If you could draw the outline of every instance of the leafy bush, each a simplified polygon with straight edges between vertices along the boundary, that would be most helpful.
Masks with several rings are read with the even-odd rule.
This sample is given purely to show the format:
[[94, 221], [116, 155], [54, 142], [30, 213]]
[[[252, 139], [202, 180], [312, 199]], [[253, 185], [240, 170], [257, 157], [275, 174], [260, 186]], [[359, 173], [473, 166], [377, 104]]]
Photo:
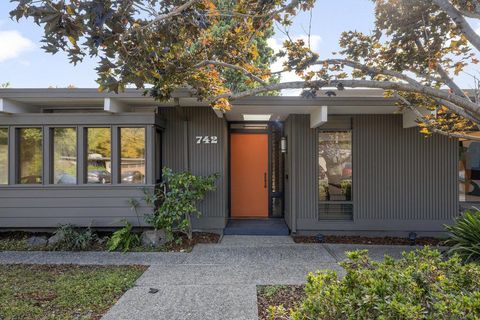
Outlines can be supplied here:
[[215, 190], [215, 182], [218, 178], [217, 174], [212, 175], [205, 177], [192, 175], [188, 172], [175, 173], [170, 168], [164, 168], [162, 172], [162, 182], [152, 195], [147, 192], [144, 198], [146, 202], [154, 207], [154, 211], [151, 215], [146, 215], [146, 222], [157, 230], [165, 230], [167, 238], [170, 242], [173, 238], [174, 230], [178, 230], [186, 234], [192, 240], [192, 233], [191, 220], [192, 216], [200, 217], [201, 213], [196, 207], [199, 201], [203, 200], [206, 194], [210, 191]]
[[53, 250], [81, 251], [90, 249], [93, 245], [97, 243], [98, 238], [95, 232], [90, 228], [77, 228], [69, 224], [65, 224], [67, 225], [62, 225], [55, 231], [54, 235], [58, 237], [59, 241], [51, 246]]
[[446, 242], [446, 244], [451, 246], [450, 253], [456, 253], [466, 261], [473, 261], [480, 262], [480, 210], [475, 210], [473, 211], [466, 211], [458, 218], [456, 220], [455, 224], [451, 226], [446, 226], [446, 230], [450, 232], [451, 236]]
[[309, 274], [305, 290], [306, 299], [294, 309], [288, 311], [281, 307], [269, 307], [270, 319], [287, 319], [296, 320], [319, 319], [478, 319], [480, 315], [480, 266], [473, 264], [462, 264], [461, 258], [456, 255], [448, 260], [444, 260], [439, 252], [426, 248], [415, 252], [405, 253], [400, 261], [388, 257], [382, 262], [375, 262], [370, 259], [366, 250], [347, 253], [348, 260], [340, 264], [346, 269], [346, 276], [340, 280], [334, 270]]
[[107, 244], [109, 252], [110, 251], [122, 250], [124, 252], [130, 251], [132, 247], [139, 245], [140, 239], [138, 235], [133, 233], [132, 230], [133, 227], [132, 224], [125, 220], [124, 221], [126, 225], [122, 228], [114, 232], [109, 240]]

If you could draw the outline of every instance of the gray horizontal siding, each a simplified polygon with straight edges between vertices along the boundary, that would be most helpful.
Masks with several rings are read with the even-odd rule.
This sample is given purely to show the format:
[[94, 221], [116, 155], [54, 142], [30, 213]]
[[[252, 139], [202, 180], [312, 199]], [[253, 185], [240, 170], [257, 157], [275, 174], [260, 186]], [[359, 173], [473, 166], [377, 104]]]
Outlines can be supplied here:
[[[0, 187], [0, 228], [21, 228], [31, 227], [44, 228], [55, 227], [60, 224], [71, 223], [79, 226], [110, 227], [121, 225], [120, 220], [125, 219], [138, 226], [138, 219], [134, 211], [130, 209], [129, 200], [135, 199], [141, 202], [143, 195], [142, 188], [137, 186], [105, 186], [99, 187], [81, 186], [70, 186], [62, 188], [54, 187]], [[143, 225], [143, 214], [151, 212], [151, 209], [142, 204], [137, 210]]]
[[[457, 140], [435, 135], [427, 138], [418, 132], [418, 128], [402, 129], [402, 115], [353, 115], [352, 133], [353, 145], [353, 194], [354, 208], [353, 221], [318, 220], [318, 130], [309, 128], [308, 115], [290, 115], [292, 136], [289, 140], [293, 152], [290, 171], [297, 178], [289, 180], [296, 195], [290, 192], [288, 201], [295, 201], [290, 206], [292, 212], [287, 214], [296, 216], [297, 230], [336, 231], [342, 230], [357, 231], [417, 231], [440, 232], [444, 230], [443, 225], [452, 221], [458, 210], [457, 162], [458, 158]], [[344, 129], [342, 123], [347, 118], [333, 117], [320, 129]]]

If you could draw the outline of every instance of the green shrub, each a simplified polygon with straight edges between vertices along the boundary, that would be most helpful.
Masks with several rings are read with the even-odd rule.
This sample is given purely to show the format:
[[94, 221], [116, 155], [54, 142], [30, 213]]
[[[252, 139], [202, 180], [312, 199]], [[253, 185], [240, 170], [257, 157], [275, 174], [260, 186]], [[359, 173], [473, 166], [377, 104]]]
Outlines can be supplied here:
[[186, 234], [192, 240], [192, 231], [191, 220], [192, 216], [200, 217], [201, 213], [197, 208], [197, 204], [202, 200], [208, 192], [215, 190], [215, 182], [218, 178], [217, 174], [204, 177], [202, 176], [196, 176], [188, 172], [181, 172], [177, 173], [168, 168], [164, 168], [162, 172], [162, 182], [153, 194], [149, 194], [146, 190], [144, 199], [148, 204], [154, 207], [154, 213], [145, 216], [145, 221], [157, 230], [164, 230], [169, 241], [173, 240], [174, 231], [177, 230]]
[[133, 233], [132, 230], [133, 227], [132, 224], [125, 220], [124, 221], [126, 225], [122, 228], [114, 232], [109, 240], [107, 244], [108, 250], [111, 251], [121, 250], [124, 252], [130, 251], [132, 247], [139, 245], [140, 239], [138, 235]]
[[288, 311], [281, 307], [269, 307], [269, 319], [285, 319], [296, 320], [321, 319], [478, 319], [480, 315], [480, 266], [473, 264], [462, 264], [462, 260], [456, 255], [445, 261], [439, 252], [426, 248], [416, 252], [404, 253], [403, 258], [398, 260], [386, 257], [384, 262], [375, 262], [370, 259], [366, 250], [347, 253], [348, 260], [340, 264], [346, 271], [346, 276], [340, 279], [334, 271], [309, 273], [305, 290], [306, 298], [298, 307]]
[[467, 262], [471, 261], [480, 262], [480, 212], [478, 209], [473, 211], [465, 211], [460, 217], [456, 219], [455, 224], [451, 226], [446, 226], [447, 231], [449, 231], [451, 237], [446, 242], [446, 244], [451, 246], [449, 252], [458, 254], [461, 257]]
[[67, 225], [62, 225], [56, 230], [54, 234], [59, 237], [59, 241], [50, 247], [54, 250], [81, 251], [90, 249], [98, 242], [98, 238], [95, 232], [90, 228], [77, 228], [69, 224], [65, 224]]

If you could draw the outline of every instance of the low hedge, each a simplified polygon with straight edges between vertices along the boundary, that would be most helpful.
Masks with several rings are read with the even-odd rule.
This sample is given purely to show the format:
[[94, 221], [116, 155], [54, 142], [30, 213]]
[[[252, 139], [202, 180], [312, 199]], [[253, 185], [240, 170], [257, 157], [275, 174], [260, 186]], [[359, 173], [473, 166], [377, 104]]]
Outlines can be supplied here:
[[398, 260], [387, 257], [383, 262], [372, 261], [368, 256], [367, 250], [348, 252], [346, 261], [340, 264], [346, 271], [346, 276], [340, 279], [334, 271], [309, 273], [305, 290], [306, 298], [294, 309], [286, 310], [282, 307], [270, 307], [269, 313], [270, 319], [289, 319], [293, 320], [322, 319], [461, 319], [480, 319], [480, 266], [473, 264], [463, 264], [458, 255], [445, 260], [438, 250], [425, 249], [403, 254], [403, 258]]

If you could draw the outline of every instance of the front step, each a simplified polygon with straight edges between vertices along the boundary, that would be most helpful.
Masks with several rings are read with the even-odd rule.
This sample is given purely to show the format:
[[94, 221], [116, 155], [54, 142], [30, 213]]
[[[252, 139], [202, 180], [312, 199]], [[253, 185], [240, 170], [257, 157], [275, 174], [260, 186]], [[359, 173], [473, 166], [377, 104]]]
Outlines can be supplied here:
[[289, 230], [284, 220], [282, 219], [230, 219], [224, 231], [224, 235], [253, 235], [276, 236], [285, 236], [289, 235]]
[[290, 236], [256, 236], [234, 235], [224, 235], [219, 245], [223, 247], [251, 247], [270, 246], [274, 246], [291, 245], [296, 244]]

